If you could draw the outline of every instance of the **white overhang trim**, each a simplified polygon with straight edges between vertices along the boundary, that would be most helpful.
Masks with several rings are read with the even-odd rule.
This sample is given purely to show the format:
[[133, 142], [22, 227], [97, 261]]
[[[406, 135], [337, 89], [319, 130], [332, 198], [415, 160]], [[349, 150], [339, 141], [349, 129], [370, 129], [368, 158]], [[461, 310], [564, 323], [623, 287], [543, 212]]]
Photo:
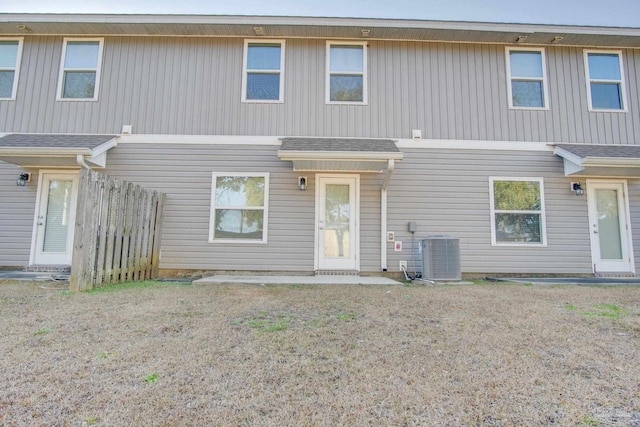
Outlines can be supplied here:
[[102, 167], [106, 167], [107, 151], [110, 149], [117, 146], [119, 136], [114, 136], [113, 138], [92, 149], [79, 147], [0, 147], [0, 160], [7, 157], [25, 159], [24, 164], [18, 164], [23, 167], [34, 166], [29, 163], [29, 159], [40, 158], [45, 158], [68, 159], [69, 166], [77, 164], [85, 168], [92, 169], [86, 162], [90, 162], [97, 166]]
[[403, 160], [403, 152], [370, 152], [348, 151], [307, 151], [285, 150], [278, 150], [277, 154], [280, 159], [285, 161], [308, 160], [321, 160], [344, 161], [372, 161], [376, 162], [390, 160]]
[[[588, 156], [582, 157], [576, 154], [562, 148], [556, 147], [553, 152], [564, 160], [564, 164], [565, 176], [568, 176], [580, 173], [583, 175], [589, 174], [589, 169], [602, 168], [609, 168], [619, 170], [623, 168], [629, 169], [628, 176], [636, 176], [640, 175], [640, 158], [630, 157], [602, 157]], [[612, 173], [611, 176], [620, 176], [620, 173]], [[601, 175], [600, 169], [596, 174]]]

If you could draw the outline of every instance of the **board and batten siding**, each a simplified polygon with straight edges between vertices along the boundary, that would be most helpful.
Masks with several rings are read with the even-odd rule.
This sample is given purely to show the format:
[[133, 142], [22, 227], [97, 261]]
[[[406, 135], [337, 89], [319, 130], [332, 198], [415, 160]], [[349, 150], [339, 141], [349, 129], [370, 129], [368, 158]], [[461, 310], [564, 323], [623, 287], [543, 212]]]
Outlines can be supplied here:
[[275, 135], [288, 136], [411, 138], [411, 129], [421, 129], [423, 138], [436, 139], [636, 144], [640, 128], [640, 50], [623, 49], [624, 72], [629, 109], [626, 113], [588, 112], [583, 48], [546, 46], [550, 104], [548, 112], [508, 109], [505, 55], [505, 45], [368, 40], [368, 105], [325, 105], [325, 39], [286, 39], [283, 103], [241, 103], [243, 38], [145, 37], [105, 37], [102, 75], [97, 101], [55, 101], [63, 38], [50, 36], [26, 36], [16, 101], [0, 101], [0, 132], [120, 133], [123, 125], [132, 125], [135, 134], [212, 135]]
[[[448, 235], [460, 239], [461, 270], [466, 273], [537, 273], [588, 274], [592, 273], [586, 196], [577, 197], [570, 190], [570, 181], [577, 181], [563, 175], [562, 159], [549, 152], [423, 149], [403, 149], [405, 156], [397, 165], [388, 189], [388, 231], [395, 231], [395, 239], [404, 242], [403, 252], [395, 252], [391, 243], [388, 244], [388, 263], [390, 271], [396, 271], [400, 260], [407, 260], [412, 271], [411, 233], [407, 232], [407, 222], [417, 222], [416, 242], [430, 235]], [[543, 178], [545, 205], [547, 245], [543, 247], [503, 246], [491, 246], [490, 186], [489, 177], [524, 177]]]

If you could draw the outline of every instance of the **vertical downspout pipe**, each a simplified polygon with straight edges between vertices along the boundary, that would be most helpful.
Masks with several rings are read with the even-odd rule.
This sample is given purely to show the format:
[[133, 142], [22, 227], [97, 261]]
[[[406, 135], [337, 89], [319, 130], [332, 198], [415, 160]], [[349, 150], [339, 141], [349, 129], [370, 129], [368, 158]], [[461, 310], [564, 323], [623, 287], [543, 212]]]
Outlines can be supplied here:
[[76, 158], [76, 161], [79, 166], [83, 168], [88, 170], [92, 170], [92, 168], [87, 164], [85, 160], [84, 155], [80, 154], [78, 154]]
[[381, 188], [381, 271], [387, 271], [387, 189], [390, 177], [394, 169], [394, 159], [389, 159], [386, 173]]

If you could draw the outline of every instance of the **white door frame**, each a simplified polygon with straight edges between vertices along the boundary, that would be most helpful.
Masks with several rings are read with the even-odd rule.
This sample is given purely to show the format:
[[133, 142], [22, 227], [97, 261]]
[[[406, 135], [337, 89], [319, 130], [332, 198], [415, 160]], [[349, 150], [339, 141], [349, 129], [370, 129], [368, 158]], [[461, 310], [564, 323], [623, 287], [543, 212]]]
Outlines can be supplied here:
[[40, 170], [38, 176], [38, 182], [36, 203], [34, 213], [31, 249], [29, 263], [31, 265], [38, 264], [46, 264], [41, 260], [39, 246], [42, 242], [42, 231], [44, 227], [43, 221], [40, 217], [41, 211], [47, 205], [48, 191], [49, 187], [45, 185], [47, 177], [70, 178], [73, 180], [71, 200], [71, 208], [69, 216], [69, 225], [67, 237], [67, 253], [61, 257], [65, 259], [63, 261], [49, 262], [45, 263], [50, 264], [70, 265], [73, 248], [73, 237], [75, 229], [75, 222], [77, 203], [79, 175], [79, 171], [75, 170]]
[[[605, 273], [609, 272], [613, 273], [617, 272], [622, 273], [635, 273], [635, 265], [631, 225], [627, 181], [622, 180], [586, 179], [590, 239], [592, 259], [592, 268], [594, 273]], [[595, 189], [604, 188], [620, 190], [618, 201], [618, 212], [620, 224], [623, 261], [603, 261], [600, 256], [600, 246], [598, 225], [597, 218], [597, 209], [595, 197]]]
[[[317, 173], [315, 179], [315, 202], [316, 206], [315, 213], [315, 245], [314, 270], [353, 270], [360, 271], [360, 174], [343, 174]], [[321, 250], [320, 246], [321, 240], [320, 236], [321, 228], [320, 219], [324, 216], [321, 212], [321, 198], [325, 193], [322, 188], [328, 181], [332, 183], [347, 183], [354, 186], [352, 219], [353, 223], [352, 244], [353, 254], [355, 258], [351, 261], [354, 263], [347, 268], [343, 267], [328, 267], [321, 261]]]

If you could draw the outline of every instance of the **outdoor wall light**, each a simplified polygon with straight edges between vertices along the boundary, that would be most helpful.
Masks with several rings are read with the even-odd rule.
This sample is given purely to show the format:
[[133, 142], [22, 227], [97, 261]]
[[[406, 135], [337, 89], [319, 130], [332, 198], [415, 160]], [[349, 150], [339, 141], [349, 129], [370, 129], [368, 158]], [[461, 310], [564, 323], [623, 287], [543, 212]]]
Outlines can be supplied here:
[[300, 191], [305, 191], [307, 188], [307, 177], [305, 176], [299, 176], [298, 179], [298, 187]]
[[27, 173], [21, 173], [17, 179], [16, 181], [16, 185], [19, 186], [25, 186], [27, 182], [31, 182], [30, 181], [31, 174]]
[[580, 196], [584, 195], [584, 190], [582, 187], [580, 182], [571, 182], [571, 191], [575, 193], [576, 196]]

